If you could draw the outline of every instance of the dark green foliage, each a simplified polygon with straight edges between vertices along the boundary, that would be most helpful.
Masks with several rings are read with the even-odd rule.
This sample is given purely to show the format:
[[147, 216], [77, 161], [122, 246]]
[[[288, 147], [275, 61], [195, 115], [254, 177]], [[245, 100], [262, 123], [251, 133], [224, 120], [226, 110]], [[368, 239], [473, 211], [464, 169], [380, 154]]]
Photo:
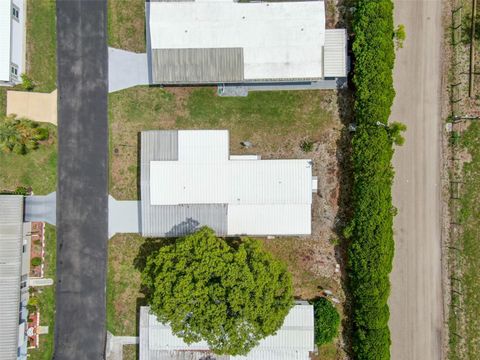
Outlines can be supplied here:
[[355, 35], [353, 46], [355, 61], [353, 81], [356, 89], [355, 114], [357, 126], [352, 145], [352, 160], [354, 172], [353, 194], [354, 212], [352, 221], [345, 234], [351, 239], [348, 254], [349, 284], [352, 301], [353, 337], [352, 342], [353, 358], [382, 360], [390, 358], [390, 332], [388, 327], [389, 311], [387, 302], [390, 291], [389, 274], [392, 268], [394, 247], [392, 226], [395, 210], [392, 205], [391, 189], [394, 174], [391, 164], [394, 141], [401, 142], [399, 138], [402, 127], [395, 125], [391, 128], [387, 126], [394, 95], [392, 72], [394, 63], [393, 20], [393, 5], [391, 0], [357, 0], [353, 23], [353, 31]]
[[305, 140], [301, 142], [300, 147], [301, 148], [303, 152], [308, 153], [312, 151], [314, 146], [314, 142], [309, 140]]
[[324, 344], [329, 343], [338, 335], [338, 331], [340, 323], [340, 315], [335, 307], [328, 299], [324, 298], [320, 298], [314, 302], [315, 332], [315, 343], [319, 346]]
[[31, 265], [35, 267], [41, 265], [42, 261], [40, 257], [35, 257], [31, 259]]
[[1, 120], [0, 121], [0, 150], [6, 153], [12, 152], [21, 155], [27, 154], [29, 151], [37, 149], [39, 145], [39, 141], [46, 140], [49, 136], [49, 132], [48, 128], [40, 126], [38, 123], [25, 119], [18, 119], [13, 116], [8, 116]]
[[276, 332], [281, 326], [293, 303], [291, 279], [286, 267], [263, 250], [257, 240], [246, 238], [233, 246], [221, 238], [217, 238], [211, 229], [204, 227], [194, 234], [178, 239], [173, 244], [164, 246], [149, 256], [142, 274], [142, 282], [151, 308], [160, 321], [170, 323], [173, 332], [189, 343], [205, 340], [213, 351], [219, 354], [245, 354], [262, 339]]
[[21, 75], [22, 82], [22, 86], [25, 90], [30, 91], [34, 89], [34, 83], [33, 81], [27, 74], [23, 73]]

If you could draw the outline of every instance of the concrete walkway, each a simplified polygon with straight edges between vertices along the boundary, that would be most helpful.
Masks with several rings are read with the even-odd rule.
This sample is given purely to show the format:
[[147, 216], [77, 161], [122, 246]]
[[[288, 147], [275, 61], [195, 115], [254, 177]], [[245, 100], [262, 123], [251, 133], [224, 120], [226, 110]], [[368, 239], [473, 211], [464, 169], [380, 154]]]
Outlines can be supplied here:
[[27, 222], [37, 221], [46, 222], [52, 225], [56, 225], [56, 191], [44, 196], [34, 195], [25, 197], [25, 211], [24, 220]]
[[45, 122], [57, 125], [57, 90], [52, 91], [54, 92], [48, 93], [29, 92], [21, 91], [7, 91], [7, 109], [6, 111], [7, 115], [15, 114], [20, 118], [25, 118], [40, 122]]
[[140, 201], [119, 201], [110, 196], [109, 197], [109, 236], [110, 238], [117, 233], [141, 233], [140, 224], [141, 205]]
[[106, 355], [106, 360], [123, 360], [123, 345], [134, 345], [139, 343], [139, 338], [132, 336], [115, 336], [108, 332], [107, 332]]
[[348, 80], [341, 78], [337, 79], [327, 80], [321, 80], [308, 83], [276, 83], [278, 84], [270, 83], [261, 83], [239, 84], [224, 84], [218, 86], [218, 96], [230, 97], [247, 96], [250, 91], [267, 91], [298, 90], [333, 90], [342, 88], [346, 86]]
[[108, 61], [109, 83], [109, 93], [132, 87], [139, 85], [148, 85], [149, 83], [148, 72], [147, 53], [135, 53], [109, 47], [108, 50]]
[[35, 278], [29, 277], [28, 282], [29, 282], [29, 286], [36, 287], [50, 286], [54, 284], [54, 283], [53, 279], [49, 278]]

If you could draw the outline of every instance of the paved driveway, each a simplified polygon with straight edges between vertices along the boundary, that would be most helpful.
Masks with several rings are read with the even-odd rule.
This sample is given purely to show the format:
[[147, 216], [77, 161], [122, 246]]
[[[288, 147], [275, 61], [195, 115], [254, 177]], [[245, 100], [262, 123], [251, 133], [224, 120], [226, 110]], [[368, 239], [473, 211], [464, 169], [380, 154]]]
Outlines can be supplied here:
[[58, 122], [59, 145], [57, 204], [57, 269], [55, 343], [54, 360], [95, 360], [104, 359], [106, 336], [106, 298], [105, 294], [106, 280], [108, 225], [108, 132], [107, 109], [108, 81], [107, 25], [107, 11], [106, 0], [57, 0], [57, 48], [59, 111]]
[[440, 220], [441, 213], [440, 190], [440, 143], [441, 125], [440, 112], [441, 44], [442, 38], [441, 15], [441, 2], [422, 0], [396, 0], [395, 5], [395, 19], [397, 24], [405, 24], [407, 37], [404, 48], [398, 51], [394, 75], [396, 94], [391, 120], [404, 122], [408, 126], [405, 145], [397, 150], [394, 159], [396, 175], [393, 194], [394, 202], [398, 209], [398, 214], [395, 220], [395, 251], [394, 266], [391, 278], [392, 284], [392, 293], [390, 299], [391, 312], [390, 325], [392, 337], [392, 346], [391, 351], [393, 360], [441, 360], [443, 313], [441, 278], [441, 243]]

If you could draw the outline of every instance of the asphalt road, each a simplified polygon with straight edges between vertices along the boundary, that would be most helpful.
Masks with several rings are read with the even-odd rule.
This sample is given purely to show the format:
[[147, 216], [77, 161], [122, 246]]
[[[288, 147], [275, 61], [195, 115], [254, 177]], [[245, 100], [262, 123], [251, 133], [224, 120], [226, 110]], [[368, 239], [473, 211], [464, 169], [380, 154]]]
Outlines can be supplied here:
[[398, 50], [394, 74], [394, 80], [397, 93], [390, 120], [404, 122], [408, 127], [405, 146], [397, 149], [394, 159], [394, 165], [396, 173], [393, 195], [398, 214], [395, 220], [395, 251], [394, 266], [391, 278], [392, 284], [392, 293], [390, 299], [391, 312], [390, 325], [392, 340], [391, 354], [393, 360], [435, 360], [442, 359], [443, 302], [442, 303], [441, 252], [440, 152], [441, 130], [440, 100], [441, 94], [441, 47], [442, 33], [440, 1], [410, 0], [395, 0], [395, 23], [405, 25], [407, 37], [403, 49]]
[[96, 360], [104, 358], [106, 335], [106, 309], [105, 300], [108, 224], [108, 133], [107, 106], [108, 76], [106, 23], [107, 19], [106, 0], [57, 0], [57, 47], [59, 144], [57, 204], [57, 269], [55, 343], [54, 359]]

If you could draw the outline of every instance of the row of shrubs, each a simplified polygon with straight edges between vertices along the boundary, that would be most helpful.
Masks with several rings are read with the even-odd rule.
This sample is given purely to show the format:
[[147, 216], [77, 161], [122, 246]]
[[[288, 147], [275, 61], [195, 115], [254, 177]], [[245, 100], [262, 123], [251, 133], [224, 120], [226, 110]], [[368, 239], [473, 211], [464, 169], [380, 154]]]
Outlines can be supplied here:
[[356, 128], [352, 144], [352, 164], [354, 173], [353, 194], [354, 211], [352, 221], [346, 232], [349, 242], [349, 284], [352, 300], [352, 320], [353, 326], [352, 349], [355, 359], [370, 359], [381, 360], [390, 358], [390, 332], [388, 327], [389, 311], [387, 300], [390, 292], [389, 275], [391, 271], [394, 248], [393, 233], [393, 223], [394, 209], [392, 205], [391, 189], [394, 174], [391, 163], [394, 143], [401, 127], [397, 124], [389, 127], [388, 122], [391, 106], [395, 95], [392, 76], [395, 55], [394, 48], [393, 4], [391, 0], [357, 0], [352, 25], [355, 38], [353, 43], [354, 67], [355, 104], [354, 108]]

